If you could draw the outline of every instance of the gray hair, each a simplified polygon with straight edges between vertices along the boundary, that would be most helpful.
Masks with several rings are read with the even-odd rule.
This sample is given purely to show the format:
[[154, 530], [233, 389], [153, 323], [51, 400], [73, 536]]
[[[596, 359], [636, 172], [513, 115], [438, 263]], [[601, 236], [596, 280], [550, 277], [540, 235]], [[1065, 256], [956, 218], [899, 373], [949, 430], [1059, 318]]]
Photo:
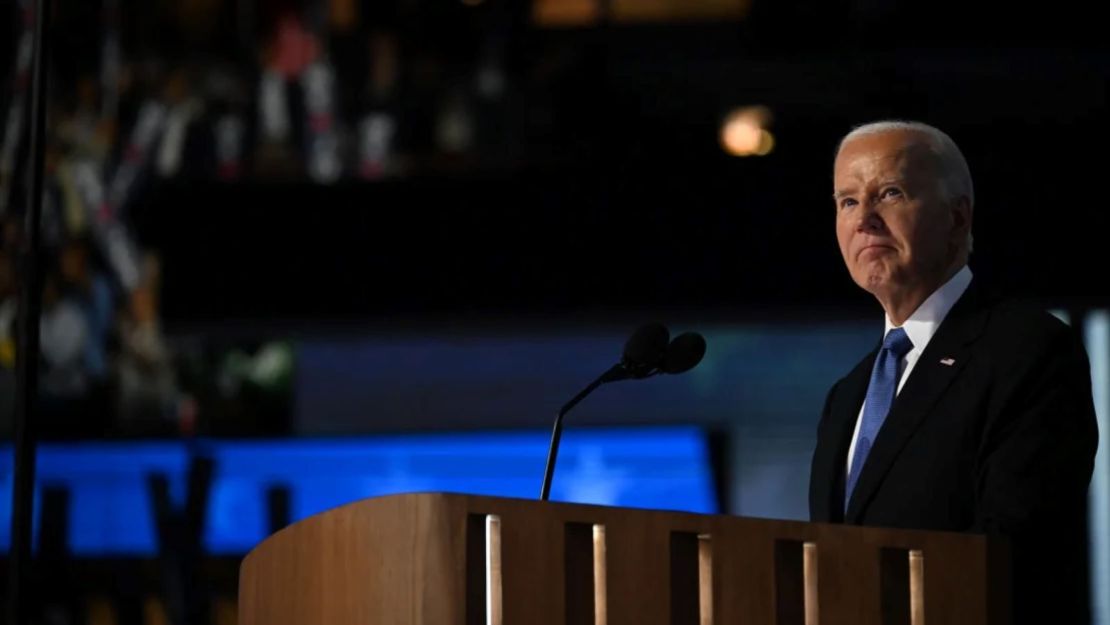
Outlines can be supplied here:
[[[969, 167], [961, 151], [954, 141], [945, 133], [937, 128], [921, 122], [897, 120], [885, 120], [859, 125], [843, 137], [838, 146], [838, 153], [851, 140], [859, 137], [890, 132], [904, 131], [920, 133], [926, 138], [926, 145], [937, 158], [940, 169], [940, 183], [941, 191], [947, 201], [951, 201], [961, 196], [967, 197], [970, 205], [974, 208], [974, 189]], [[969, 253], [972, 248], [973, 239], [969, 230], [967, 243]]]

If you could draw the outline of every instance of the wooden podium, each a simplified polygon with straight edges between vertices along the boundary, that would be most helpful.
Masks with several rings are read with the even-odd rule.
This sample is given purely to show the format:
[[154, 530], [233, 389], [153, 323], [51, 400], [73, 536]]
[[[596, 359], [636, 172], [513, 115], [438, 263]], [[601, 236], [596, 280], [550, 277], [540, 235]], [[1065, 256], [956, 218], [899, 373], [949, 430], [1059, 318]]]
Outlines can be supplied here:
[[307, 518], [269, 537], [246, 556], [240, 572], [239, 625], [519, 625], [732, 625], [891, 625], [1003, 625], [1009, 622], [1008, 570], [1005, 551], [982, 536], [940, 532], [905, 531], [446, 494], [408, 494], [363, 500]]

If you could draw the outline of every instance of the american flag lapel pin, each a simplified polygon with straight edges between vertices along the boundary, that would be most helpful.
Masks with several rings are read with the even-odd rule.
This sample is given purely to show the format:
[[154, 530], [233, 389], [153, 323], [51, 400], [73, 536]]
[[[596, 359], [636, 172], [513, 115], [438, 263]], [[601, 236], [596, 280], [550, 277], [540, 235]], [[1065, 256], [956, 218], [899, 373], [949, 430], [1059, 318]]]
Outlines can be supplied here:
[[951, 366], [955, 364], [955, 359], [951, 358], [944, 358], [940, 360], [940, 363], [947, 366]]

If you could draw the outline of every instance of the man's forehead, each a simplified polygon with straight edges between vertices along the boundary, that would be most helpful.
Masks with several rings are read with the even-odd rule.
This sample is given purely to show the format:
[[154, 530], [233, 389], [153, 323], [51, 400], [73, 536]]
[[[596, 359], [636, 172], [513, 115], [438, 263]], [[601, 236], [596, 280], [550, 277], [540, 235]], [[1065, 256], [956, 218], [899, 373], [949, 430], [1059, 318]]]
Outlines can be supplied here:
[[906, 176], [923, 170], [931, 170], [934, 158], [927, 144], [921, 137], [905, 132], [890, 132], [854, 138], [846, 143], [838, 153], [834, 166], [834, 183], [838, 185], [865, 180], [877, 175], [890, 176]]

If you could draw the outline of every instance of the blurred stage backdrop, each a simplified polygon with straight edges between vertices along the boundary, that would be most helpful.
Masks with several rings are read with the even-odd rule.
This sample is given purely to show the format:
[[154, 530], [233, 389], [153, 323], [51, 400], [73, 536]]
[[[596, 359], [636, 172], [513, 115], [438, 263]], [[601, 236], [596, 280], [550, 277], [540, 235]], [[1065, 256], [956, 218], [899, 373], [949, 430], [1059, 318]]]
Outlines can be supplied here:
[[[882, 311], [847, 278], [834, 240], [830, 169], [837, 140], [855, 124], [888, 117], [921, 119], [950, 132], [969, 159], [976, 186], [974, 274], [1053, 309], [1086, 339], [1103, 439], [1092, 489], [1091, 555], [1096, 623], [1110, 625], [1110, 469], [1106, 444], [1110, 406], [1110, 209], [1099, 185], [1108, 168], [1110, 55], [1098, 6], [1073, 0], [1026, 6], [1000, 2], [854, 0], [56, 0], [52, 27], [45, 232], [49, 255], [44, 303], [35, 577], [43, 583], [36, 609], [42, 623], [233, 624], [238, 560], [262, 538], [293, 520], [358, 498], [396, 492], [437, 490], [536, 497], [552, 418], [562, 404], [618, 359], [627, 334], [646, 321], [704, 333], [710, 346], [702, 365], [687, 374], [604, 386], [571, 415], [552, 497], [568, 501], [805, 519], [810, 454], [825, 392], [880, 338]], [[33, 0], [0, 0], [0, 429], [10, 442], [16, 296], [21, 279], [13, 258], [26, 202], [26, 137]], [[0, 445], [0, 548], [10, 544], [11, 444]]]

